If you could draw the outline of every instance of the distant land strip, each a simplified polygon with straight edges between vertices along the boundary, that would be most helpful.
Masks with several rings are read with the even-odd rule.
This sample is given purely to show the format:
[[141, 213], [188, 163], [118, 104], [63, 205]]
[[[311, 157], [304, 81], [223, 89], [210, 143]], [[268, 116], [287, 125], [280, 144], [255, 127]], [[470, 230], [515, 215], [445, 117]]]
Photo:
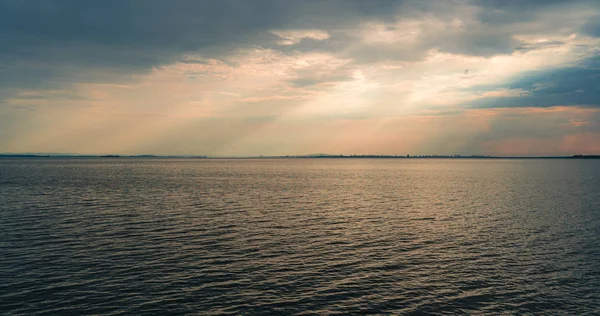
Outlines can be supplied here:
[[399, 159], [600, 159], [600, 155], [583, 155], [561, 156], [497, 156], [475, 155], [343, 155], [321, 154], [299, 155], [269, 156], [218, 156], [196, 155], [119, 155], [115, 154], [103, 155], [63, 154], [35, 154], [6, 153], [0, 154], [0, 158], [100, 158], [137, 158], [148, 158], [169, 159], [176, 158], [199, 159], [262, 159], [285, 158], [314, 158], [347, 159], [376, 158]]

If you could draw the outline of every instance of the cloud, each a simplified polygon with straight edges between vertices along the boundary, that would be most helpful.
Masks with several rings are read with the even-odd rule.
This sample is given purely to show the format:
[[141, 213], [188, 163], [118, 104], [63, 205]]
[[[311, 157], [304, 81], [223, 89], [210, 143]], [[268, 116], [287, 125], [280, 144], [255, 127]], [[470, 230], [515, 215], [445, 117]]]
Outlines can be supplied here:
[[131, 71], [148, 71], [155, 67], [171, 63], [179, 58], [183, 53], [201, 50], [208, 56], [215, 57], [232, 50], [257, 45], [279, 39], [270, 30], [281, 30], [290, 33], [295, 27], [303, 30], [316, 23], [325, 27], [337, 27], [344, 24], [351, 24], [363, 18], [390, 18], [394, 11], [395, 1], [376, 1], [368, 5], [360, 1], [329, 1], [325, 2], [275, 1], [256, 0], [251, 2], [240, 0], [208, 1], [180, 1], [175, 4], [168, 4], [162, 1], [118, 1], [110, 0], [97, 3], [84, 3], [77, 1], [32, 1], [27, 3], [11, 0], [0, 3], [0, 40], [4, 43], [0, 49], [0, 63], [21, 62], [21, 68], [27, 63], [34, 61], [38, 64], [93, 68], [127, 69]]
[[[600, 104], [598, 87], [600, 39], [597, 26], [600, 4], [596, 1], [491, 1], [341, 0], [313, 1], [241, 0], [164, 2], [159, 0], [82, 2], [70, 0], [24, 1], [7, 0], [0, 3], [0, 149], [33, 151], [40, 146], [64, 146], [64, 151], [119, 150], [162, 152], [184, 150], [189, 143], [216, 153], [259, 150], [266, 155], [269, 146], [286, 149], [286, 139], [310, 152], [337, 150], [374, 150], [392, 142], [405, 144], [397, 150], [470, 150], [495, 149], [486, 142], [499, 142], [491, 137], [469, 142], [488, 127], [496, 134], [509, 139], [531, 134], [523, 120], [509, 134], [513, 111], [568, 106], [573, 109], [596, 108]], [[593, 139], [598, 116], [561, 116], [553, 121], [547, 113], [534, 112], [527, 116], [540, 128], [561, 132], [553, 140], [575, 131], [589, 135], [579, 139]], [[438, 125], [452, 126], [446, 137]]]
[[[419, 60], [431, 49], [452, 53], [485, 56], [497, 54], [509, 54], [516, 49], [523, 49], [523, 43], [513, 36], [520, 32], [576, 32], [578, 26], [586, 21], [585, 9], [594, 3], [585, 1], [570, 4], [570, 9], [562, 12], [553, 7], [565, 8], [566, 4], [558, 1], [551, 6], [540, 3], [520, 2], [505, 6], [502, 2], [474, 1], [467, 5], [459, 1], [406, 1], [378, 0], [367, 3], [359, 0], [302, 1], [234, 0], [212, 1], [180, 1], [168, 4], [162, 1], [119, 1], [111, 0], [92, 3], [65, 0], [45, 1], [9, 1], [0, 2], [0, 40], [3, 44], [0, 48], [0, 81], [19, 87], [23, 85], [30, 87], [44, 86], [48, 78], [64, 83], [83, 80], [112, 80], [130, 73], [148, 73], [154, 68], [173, 63], [189, 52], [200, 53], [205, 57], [226, 59], [232, 52], [257, 45], [289, 51], [328, 51], [351, 58], [360, 63], [389, 60]], [[412, 31], [419, 36], [412, 45], [405, 45], [405, 38]], [[386, 43], [373, 41], [385, 37], [388, 32], [393, 40]], [[8, 81], [17, 73], [16, 81]]]
[[600, 107], [600, 73], [600, 69], [586, 68], [597, 60], [597, 56], [593, 58], [582, 61], [578, 67], [567, 67], [548, 70], [534, 71], [521, 74], [509, 83], [499, 86], [479, 86], [471, 89], [486, 91], [482, 93], [483, 98], [470, 102], [470, 106], [479, 107], [541, 107], [564, 106], [579, 106]]

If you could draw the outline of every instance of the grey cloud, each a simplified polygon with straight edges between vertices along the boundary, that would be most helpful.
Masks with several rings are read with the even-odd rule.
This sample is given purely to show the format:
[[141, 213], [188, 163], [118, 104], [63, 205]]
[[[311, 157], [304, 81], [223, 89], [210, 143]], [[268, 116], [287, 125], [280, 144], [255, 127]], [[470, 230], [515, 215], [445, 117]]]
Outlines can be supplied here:
[[344, 54], [344, 56], [352, 59], [356, 63], [365, 64], [390, 61], [418, 61], [423, 59], [426, 55], [426, 50], [397, 44], [398, 43], [369, 43], [367, 44], [357, 45], [349, 48]]
[[[435, 16], [448, 23], [461, 14], [461, 1], [341, 0], [317, 1], [240, 0], [198, 1], [119, 0], [89, 1], [61, 0], [33, 1], [5, 0], [0, 3], [0, 63], [1, 95], [9, 94], [11, 88], [46, 88], [50, 85], [66, 85], [75, 81], [108, 81], [129, 80], [130, 73], [143, 73], [176, 61], [191, 62], [204, 62], [181, 59], [184, 54], [200, 52], [203, 57], [220, 59], [227, 62], [227, 56], [239, 49], [258, 45], [279, 50], [289, 54], [314, 51], [326, 51], [351, 59], [358, 63], [368, 63], [386, 60], [419, 60], [430, 49], [463, 54], [487, 56], [508, 53], [526, 47], [511, 36], [520, 29], [518, 23], [534, 18], [539, 11], [565, 7], [565, 2], [555, 0], [550, 7], [547, 1], [474, 1], [468, 3], [481, 7], [477, 28], [466, 24], [464, 29], [430, 30], [413, 48], [394, 45], [355, 45], [355, 37], [351, 30], [363, 21], [378, 21], [391, 25], [398, 17], [412, 19], [424, 15]], [[305, 39], [292, 46], [280, 46], [276, 44], [278, 37], [268, 31], [276, 29], [301, 29], [316, 28], [328, 30], [332, 38], [325, 40]], [[545, 21], [532, 32], [545, 28], [551, 33], [563, 25], [558, 21]], [[578, 1], [586, 5], [593, 5], [594, 1]], [[389, 25], [387, 31], [399, 31]]]
[[520, 45], [515, 48], [516, 50], [525, 51], [529, 51], [543, 49], [545, 48], [558, 47], [563, 45], [567, 43], [562, 41], [546, 41], [548, 42], [529, 43], [525, 43]]
[[550, 25], [550, 29], [555, 31], [566, 23], [581, 21], [569, 21], [563, 18], [564, 14], [579, 8], [600, 8], [600, 3], [595, 0], [529, 0], [525, 1], [515, 0], [474, 0], [468, 2], [480, 8], [476, 18], [484, 24], [495, 26], [499, 26], [518, 23], [525, 21], [532, 21], [543, 12], [556, 12], [558, 19], [554, 21], [554, 25]]
[[[26, 56], [52, 59], [57, 57], [53, 52], [63, 53], [62, 48], [78, 48], [71, 56], [63, 55], [65, 59], [79, 59], [86, 62], [111, 64], [115, 61], [136, 64], [155, 64], [162, 61], [168, 63], [177, 53], [218, 46], [231, 49], [237, 45], [253, 45], [259, 40], [272, 36], [267, 31], [274, 28], [335, 27], [345, 24], [351, 24], [361, 19], [375, 17], [389, 20], [393, 15], [391, 8], [399, 1], [375, 1], [367, 3], [362, 1], [269, 1], [263, 0], [179, 1], [175, 2], [155, 1], [59, 1], [9, 1], [0, 3], [0, 25], [2, 40], [8, 45], [3, 45], [0, 52], [4, 56]], [[115, 49], [112, 55], [106, 56], [106, 47]]]
[[596, 55], [596, 56], [589, 58], [582, 62], [582, 66], [588, 69], [591, 69], [600, 71], [600, 54]]
[[344, 50], [347, 46], [347, 42], [354, 39], [338, 32], [332, 32], [331, 37], [327, 39], [322, 39], [322, 40], [310, 38], [303, 38], [297, 43], [290, 45], [281, 45], [276, 43], [272, 43], [264, 45], [267, 48], [273, 49], [291, 55], [297, 53], [320, 52], [332, 52]]
[[595, 21], [588, 23], [583, 27], [583, 32], [589, 35], [596, 37], [600, 37], [600, 16], [596, 17]]
[[318, 66], [301, 69], [295, 71], [293, 80], [292, 78], [289, 82], [298, 87], [307, 87], [319, 84], [323, 84], [340, 82], [352, 80], [352, 68], [346, 65], [340, 66], [333, 69], [327, 68], [322, 65], [318, 65]]
[[434, 35], [428, 39], [428, 45], [436, 48], [441, 51], [457, 54], [467, 55], [482, 56], [486, 57], [501, 54], [509, 54], [516, 50], [522, 43], [514, 39], [511, 34], [504, 32], [496, 32], [492, 30], [482, 30], [477, 26], [473, 26], [473, 29], [467, 30], [444, 36]]
[[268, 31], [274, 29], [318, 27], [327, 28], [340, 28], [364, 19], [391, 20], [394, 16], [396, 7], [402, 1], [382, 0], [366, 2], [358, 0], [309, 1], [243, 0], [187, 1], [128, 0], [84, 1], [64, 0], [30, 1], [7, 0], [0, 2], [0, 54], [0, 83], [4, 84], [0, 92], [0, 99], [10, 93], [9, 87], [20, 89], [46, 88], [50, 85], [66, 85], [74, 81], [118, 80], [124, 74], [143, 73], [166, 64], [182, 60], [182, 54], [201, 51], [202, 55], [227, 61], [226, 56], [241, 48], [270, 43], [278, 38]]
[[[417, 3], [413, 2], [402, 6], [397, 16], [400, 20], [406, 19], [410, 20], [421, 19], [423, 23], [420, 27], [420, 35], [413, 43], [405, 44], [394, 42], [364, 41], [352, 30], [330, 30], [330, 38], [323, 40], [306, 39], [294, 45], [276, 46], [272, 48], [288, 53], [314, 51], [324, 51], [336, 54], [362, 64], [391, 61], [416, 61], [424, 59], [430, 50], [466, 55], [488, 57], [501, 54], [511, 54], [516, 51], [528, 51], [561, 46], [566, 43], [557, 40], [538, 43], [525, 42], [516, 38], [515, 34], [524, 35], [551, 36], [556, 35], [567, 36], [578, 31], [586, 21], [581, 20], [580, 15], [591, 10], [600, 10], [600, 3], [589, 1], [512, 2], [508, 1], [472, 1], [468, 3], [477, 7], [474, 20], [470, 10], [465, 10], [463, 2], [449, 1], [440, 2], [422, 1]], [[403, 30], [395, 26], [387, 25], [383, 29], [391, 34], [399, 35]], [[434, 16], [437, 23], [429, 26], [426, 17]]]

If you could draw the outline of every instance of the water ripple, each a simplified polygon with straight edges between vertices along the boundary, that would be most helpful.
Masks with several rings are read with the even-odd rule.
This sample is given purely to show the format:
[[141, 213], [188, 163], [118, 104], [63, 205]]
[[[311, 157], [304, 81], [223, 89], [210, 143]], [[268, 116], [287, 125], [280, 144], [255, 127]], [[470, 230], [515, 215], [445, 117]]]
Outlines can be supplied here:
[[15, 315], [103, 314], [108, 315], [141, 314], [274, 315], [353, 314], [600, 314], [600, 166], [594, 161], [540, 160], [330, 160], [223, 160], [44, 159], [2, 160], [0, 164], [0, 312]]

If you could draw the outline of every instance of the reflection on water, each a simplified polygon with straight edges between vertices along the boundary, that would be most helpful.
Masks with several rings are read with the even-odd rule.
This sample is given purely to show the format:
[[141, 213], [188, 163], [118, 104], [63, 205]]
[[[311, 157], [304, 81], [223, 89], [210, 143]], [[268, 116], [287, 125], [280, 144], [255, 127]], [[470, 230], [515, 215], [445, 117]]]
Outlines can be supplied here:
[[0, 311], [15, 315], [60, 314], [165, 314], [170, 313], [241, 314], [424, 313], [435, 314], [482, 312], [495, 313], [575, 314], [600, 312], [600, 160], [521, 160], [267, 159], [263, 160], [1, 159], [0, 166]]

